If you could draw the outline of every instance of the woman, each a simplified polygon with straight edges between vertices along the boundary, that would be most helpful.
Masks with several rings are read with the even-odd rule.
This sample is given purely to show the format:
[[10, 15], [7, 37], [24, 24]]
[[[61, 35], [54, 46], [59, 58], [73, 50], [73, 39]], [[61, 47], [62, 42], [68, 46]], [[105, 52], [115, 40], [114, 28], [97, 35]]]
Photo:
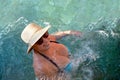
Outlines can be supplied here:
[[38, 80], [66, 80], [68, 79], [66, 75], [65, 75], [68, 69], [66, 68], [70, 68], [70, 63], [71, 65], [70, 61], [68, 49], [64, 45], [57, 42], [55, 41], [58, 39], [59, 39], [64, 36], [71, 34], [80, 35], [80, 32], [73, 31], [69, 31], [59, 32], [53, 35], [49, 35], [48, 33], [48, 29], [50, 28], [49, 26], [42, 29], [41, 27], [33, 23], [30, 23], [30, 24], [26, 26], [26, 27], [23, 31], [21, 35], [22, 40], [26, 43], [28, 44], [28, 48], [27, 52], [29, 53], [33, 48], [33, 66], [35, 74]]

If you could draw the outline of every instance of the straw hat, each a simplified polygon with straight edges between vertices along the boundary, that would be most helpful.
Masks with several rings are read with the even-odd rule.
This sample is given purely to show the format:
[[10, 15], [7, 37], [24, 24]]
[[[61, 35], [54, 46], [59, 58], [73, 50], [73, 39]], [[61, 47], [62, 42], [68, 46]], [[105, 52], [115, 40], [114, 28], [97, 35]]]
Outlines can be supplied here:
[[28, 44], [28, 46], [27, 53], [28, 53], [32, 50], [32, 46], [45, 34], [50, 27], [51, 26], [44, 27], [46, 28], [41, 28], [41, 27], [34, 23], [29, 23], [31, 24], [28, 24], [22, 32], [21, 35], [22, 40], [26, 43]]

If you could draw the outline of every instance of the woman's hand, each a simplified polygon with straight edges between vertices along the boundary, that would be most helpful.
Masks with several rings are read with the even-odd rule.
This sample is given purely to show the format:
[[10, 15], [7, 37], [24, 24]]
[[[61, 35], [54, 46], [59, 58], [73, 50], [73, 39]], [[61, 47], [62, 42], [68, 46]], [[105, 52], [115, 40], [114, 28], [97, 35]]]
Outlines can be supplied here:
[[79, 31], [70, 31], [70, 33], [68, 34], [74, 35], [78, 37], [79, 37], [83, 34]]

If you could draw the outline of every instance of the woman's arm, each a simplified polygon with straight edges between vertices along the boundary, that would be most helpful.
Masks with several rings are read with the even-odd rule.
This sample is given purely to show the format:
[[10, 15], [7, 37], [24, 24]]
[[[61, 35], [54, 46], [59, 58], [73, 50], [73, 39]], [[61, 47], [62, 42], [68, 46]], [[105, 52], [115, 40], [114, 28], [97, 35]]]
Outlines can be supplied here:
[[69, 35], [73, 35], [79, 37], [83, 34], [79, 31], [67, 30], [69, 31], [65, 31], [57, 32], [51, 35], [53, 36], [57, 39], [61, 39], [61, 38]]

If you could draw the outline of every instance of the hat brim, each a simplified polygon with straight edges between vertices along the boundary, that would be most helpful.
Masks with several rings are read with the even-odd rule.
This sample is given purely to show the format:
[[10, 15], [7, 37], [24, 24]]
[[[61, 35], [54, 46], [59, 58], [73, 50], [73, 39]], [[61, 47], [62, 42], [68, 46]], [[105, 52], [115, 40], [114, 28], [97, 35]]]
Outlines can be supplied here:
[[34, 44], [47, 32], [50, 27], [51, 26], [48, 26], [36, 32], [33, 36], [29, 42], [27, 52], [28, 53], [31, 51]]

